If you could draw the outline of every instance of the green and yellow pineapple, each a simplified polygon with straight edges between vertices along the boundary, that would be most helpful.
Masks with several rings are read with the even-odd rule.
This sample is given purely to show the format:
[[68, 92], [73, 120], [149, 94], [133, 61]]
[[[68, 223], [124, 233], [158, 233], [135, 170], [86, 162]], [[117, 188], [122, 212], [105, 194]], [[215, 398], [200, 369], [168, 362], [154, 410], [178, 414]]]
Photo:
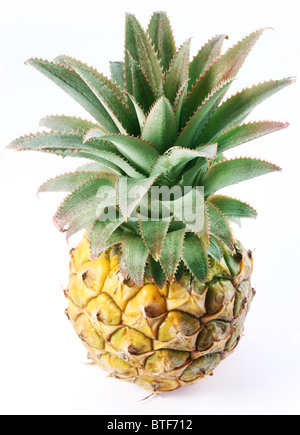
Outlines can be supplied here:
[[[56, 212], [54, 223], [68, 238], [82, 230], [86, 230], [83, 240], [71, 253], [70, 281], [65, 293], [69, 303], [67, 315], [86, 348], [90, 359], [114, 377], [135, 383], [154, 393], [167, 392], [195, 382], [211, 374], [218, 364], [236, 348], [243, 332], [245, 320], [255, 293], [251, 285], [252, 255], [235, 239], [229, 221], [237, 222], [242, 218], [256, 218], [256, 211], [246, 203], [215, 193], [221, 188], [281, 169], [267, 162], [250, 158], [228, 160], [223, 154], [230, 149], [264, 135], [287, 127], [286, 122], [243, 122], [260, 102], [293, 82], [293, 78], [265, 82], [244, 90], [224, 101], [224, 97], [251, 50], [264, 31], [258, 30], [221, 55], [225, 35], [219, 35], [209, 41], [190, 62], [190, 39], [176, 49], [169, 21], [165, 13], [155, 12], [145, 33], [134, 15], [126, 14], [125, 62], [111, 62], [111, 80], [81, 62], [66, 56], [60, 56], [52, 62], [33, 58], [27, 62], [55, 82], [87, 110], [95, 118], [93, 122], [71, 117], [51, 116], [42, 120], [41, 125], [51, 130], [17, 139], [8, 147], [18, 150], [33, 150], [89, 160], [75, 172], [63, 175], [46, 182], [39, 192], [71, 192]], [[181, 192], [181, 197], [152, 196], [153, 188]]]

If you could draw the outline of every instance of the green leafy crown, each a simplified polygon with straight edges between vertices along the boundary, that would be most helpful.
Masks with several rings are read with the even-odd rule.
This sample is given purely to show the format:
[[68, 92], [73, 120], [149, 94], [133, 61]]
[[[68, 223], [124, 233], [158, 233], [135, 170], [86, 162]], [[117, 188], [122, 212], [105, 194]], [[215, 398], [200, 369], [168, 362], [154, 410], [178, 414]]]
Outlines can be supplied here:
[[[219, 189], [261, 175], [280, 170], [277, 166], [261, 160], [246, 158], [227, 160], [223, 155], [227, 150], [264, 135], [288, 127], [286, 123], [268, 121], [243, 123], [251, 111], [262, 101], [293, 82], [293, 78], [265, 82], [244, 90], [224, 101], [224, 97], [251, 50], [265, 29], [261, 29], [251, 34], [222, 55], [221, 51], [226, 35], [218, 35], [205, 44], [190, 63], [190, 38], [177, 50], [167, 14], [155, 11], [145, 32], [133, 14], [126, 14], [125, 44], [125, 62], [110, 62], [111, 80], [87, 65], [67, 56], [60, 56], [52, 62], [40, 59], [30, 59], [27, 63], [44, 74], [76, 100], [93, 117], [94, 122], [66, 116], [50, 116], [41, 120], [41, 125], [52, 131], [21, 137], [10, 144], [9, 149], [41, 151], [58, 155], [88, 159], [89, 163], [75, 171], [55, 178], [42, 185], [40, 192], [71, 192], [59, 208], [54, 218], [55, 225], [69, 237], [79, 231], [87, 228], [93, 259], [111, 247], [118, 256], [123, 275], [138, 285], [142, 285], [146, 274], [160, 287], [181, 277], [184, 270], [189, 270], [198, 281], [205, 282], [208, 276], [210, 264], [235, 251], [236, 243], [228, 221], [238, 221], [242, 218], [256, 218], [256, 210], [239, 200], [215, 194]], [[140, 209], [142, 199], [134, 193], [141, 188], [146, 192], [153, 186], [192, 186], [184, 201], [191, 208], [196, 202], [204, 211], [204, 223], [201, 231], [194, 231], [178, 211], [174, 200], [160, 203], [161, 209], [169, 209], [170, 217], [147, 221], [141, 218]], [[120, 186], [126, 178], [130, 200], [124, 200]], [[110, 207], [115, 210], [115, 220], [100, 219]], [[109, 187], [113, 193], [105, 199], [99, 197], [99, 193]], [[202, 192], [196, 186], [203, 186]]]

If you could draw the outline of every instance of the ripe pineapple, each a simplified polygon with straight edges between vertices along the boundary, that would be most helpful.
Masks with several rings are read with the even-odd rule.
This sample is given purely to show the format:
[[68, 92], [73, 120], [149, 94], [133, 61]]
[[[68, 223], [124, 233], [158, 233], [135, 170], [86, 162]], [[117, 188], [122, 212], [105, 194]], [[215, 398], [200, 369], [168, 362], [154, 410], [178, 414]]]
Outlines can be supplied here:
[[[66, 116], [51, 116], [41, 120], [41, 125], [51, 131], [16, 139], [9, 147], [18, 150], [33, 150], [90, 160], [75, 172], [60, 176], [43, 184], [39, 192], [71, 192], [59, 208], [53, 222], [68, 238], [86, 228], [82, 242], [71, 252], [70, 281], [65, 293], [69, 303], [67, 315], [88, 351], [89, 358], [112, 376], [136, 383], [153, 393], [167, 392], [195, 382], [211, 374], [218, 364], [236, 348], [243, 332], [245, 320], [255, 293], [251, 286], [252, 256], [234, 236], [230, 224], [244, 218], [256, 218], [256, 211], [246, 203], [215, 193], [221, 188], [278, 170], [277, 166], [261, 160], [246, 158], [227, 160], [223, 155], [227, 150], [264, 135], [288, 127], [286, 123], [268, 121], [243, 123], [251, 111], [263, 100], [293, 82], [293, 78], [265, 82], [244, 90], [224, 101], [224, 97], [249, 53], [264, 31], [258, 30], [221, 55], [225, 35], [219, 35], [210, 40], [190, 62], [190, 39], [176, 50], [170, 23], [165, 13], [155, 12], [145, 33], [134, 15], [126, 14], [125, 62], [111, 62], [111, 80], [81, 62], [66, 56], [60, 56], [52, 62], [31, 58], [27, 63], [43, 73], [68, 93], [92, 115], [94, 122]], [[148, 194], [153, 187], [180, 187], [185, 210], [177, 206], [179, 198], [155, 199]], [[200, 228], [187, 218], [184, 210], [201, 212]], [[155, 219], [146, 219], [145, 210], [156, 210]]]

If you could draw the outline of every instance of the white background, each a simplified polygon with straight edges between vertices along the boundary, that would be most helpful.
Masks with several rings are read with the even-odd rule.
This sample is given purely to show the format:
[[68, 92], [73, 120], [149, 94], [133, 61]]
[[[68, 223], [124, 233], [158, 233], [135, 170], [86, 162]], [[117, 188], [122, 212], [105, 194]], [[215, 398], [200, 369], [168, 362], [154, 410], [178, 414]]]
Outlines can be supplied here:
[[50, 177], [74, 167], [75, 162], [41, 154], [4, 152], [4, 147], [17, 136], [37, 131], [39, 119], [48, 114], [87, 116], [83, 110], [58, 88], [39, 73], [23, 64], [29, 57], [36, 56], [50, 59], [64, 53], [81, 59], [108, 74], [108, 60], [122, 60], [124, 47], [124, 11], [134, 12], [145, 27], [153, 10], [166, 10], [171, 18], [177, 45], [193, 35], [193, 55], [211, 37], [218, 33], [227, 33], [230, 37], [225, 46], [231, 46], [247, 34], [261, 27], [274, 27], [263, 35], [241, 71], [232, 91], [272, 78], [277, 79], [287, 76], [299, 76], [299, 17], [296, 0], [253, 0], [247, 3], [239, 0], [189, 1], [184, 2], [164, 1], [140, 2], [136, 1], [56, 0], [0, 0], [0, 180], [1, 200], [0, 299], [1, 303], [0, 326], [0, 414], [7, 414], [252, 414], [300, 414], [300, 384], [299, 363], [300, 359], [299, 216], [299, 82], [284, 90], [256, 109], [251, 116], [252, 120], [266, 119], [287, 120], [292, 124], [288, 129], [260, 139], [231, 152], [232, 156], [255, 156], [278, 163], [283, 167], [283, 171], [227, 189], [227, 193], [248, 201], [259, 210], [259, 218], [253, 222], [245, 222], [242, 229], [236, 228], [237, 234], [247, 248], [255, 250], [254, 283], [258, 292], [246, 325], [245, 337], [233, 356], [222, 363], [214, 377], [187, 388], [144, 402], [138, 402], [148, 394], [137, 386], [106, 378], [106, 374], [100, 370], [83, 364], [86, 360], [85, 351], [63, 314], [66, 304], [61, 288], [68, 283], [68, 248], [63, 236], [56, 231], [50, 219], [61, 196], [43, 196], [39, 201], [36, 194], [39, 184]]

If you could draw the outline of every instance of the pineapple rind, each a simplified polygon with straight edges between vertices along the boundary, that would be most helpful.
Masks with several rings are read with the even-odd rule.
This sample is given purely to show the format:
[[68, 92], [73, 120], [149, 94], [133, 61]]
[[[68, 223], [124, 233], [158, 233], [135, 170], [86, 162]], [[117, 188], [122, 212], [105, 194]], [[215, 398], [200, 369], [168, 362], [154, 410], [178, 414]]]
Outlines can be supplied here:
[[252, 262], [252, 255], [238, 244], [234, 258], [226, 258], [220, 263], [214, 262], [206, 285], [194, 283], [185, 273], [180, 282], [168, 283], [162, 290], [146, 279], [142, 287], [127, 283], [119, 269], [117, 257], [105, 255], [91, 262], [89, 244], [86, 238], [71, 253], [70, 282], [65, 294], [69, 301], [68, 315], [75, 329], [88, 351], [88, 356], [95, 364], [108, 372], [110, 376], [136, 384], [155, 394], [172, 391], [195, 382], [212, 374], [214, 370], [237, 346], [242, 336], [245, 320], [255, 293], [251, 286]]

